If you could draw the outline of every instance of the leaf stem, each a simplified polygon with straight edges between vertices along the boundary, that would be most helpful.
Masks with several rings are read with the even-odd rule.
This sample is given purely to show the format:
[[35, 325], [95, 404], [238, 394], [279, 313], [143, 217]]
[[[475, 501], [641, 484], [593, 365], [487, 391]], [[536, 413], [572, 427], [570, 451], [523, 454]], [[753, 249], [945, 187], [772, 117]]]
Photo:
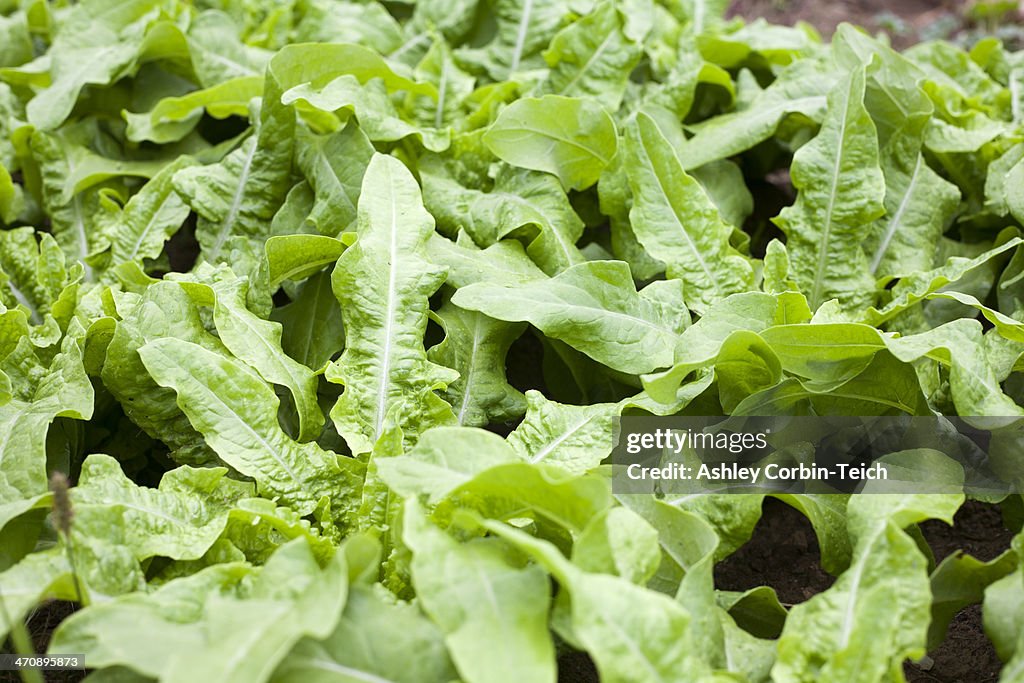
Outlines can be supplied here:
[[[8, 612], [1, 591], [0, 593], [0, 617], [10, 625], [10, 638], [16, 654], [26, 657], [34, 657], [36, 653], [28, 630], [24, 622], [20, 620], [14, 621]], [[23, 683], [45, 683], [41, 673], [35, 666], [20, 670], [20, 675]]]

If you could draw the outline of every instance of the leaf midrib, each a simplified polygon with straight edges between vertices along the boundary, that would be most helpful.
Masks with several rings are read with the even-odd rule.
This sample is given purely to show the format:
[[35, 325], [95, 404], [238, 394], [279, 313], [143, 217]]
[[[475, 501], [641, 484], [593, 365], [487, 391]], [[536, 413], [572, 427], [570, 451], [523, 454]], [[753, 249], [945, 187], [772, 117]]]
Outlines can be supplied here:
[[899, 226], [903, 216], [909, 204], [918, 180], [922, 164], [923, 155], [918, 151], [914, 167], [904, 195], [897, 210], [893, 215], [887, 227], [872, 259], [871, 268], [871, 274], [875, 274]]
[[250, 150], [247, 154], [240, 173], [238, 183], [227, 214], [222, 222], [221, 227], [217, 235], [217, 240], [210, 251], [211, 260], [217, 258], [224, 243], [236, 222], [242, 199], [251, 169], [252, 164], [259, 146], [257, 139], [252, 139], [252, 145]]
[[821, 292], [828, 259], [828, 248], [831, 237], [834, 210], [838, 192], [838, 184], [841, 167], [845, 152], [844, 145], [851, 100], [851, 95], [848, 87], [843, 108], [843, 114], [840, 126], [834, 166], [830, 186], [829, 200], [826, 208], [825, 223], [822, 236], [818, 243], [817, 266], [811, 292], [810, 300], [813, 307], [820, 303]]

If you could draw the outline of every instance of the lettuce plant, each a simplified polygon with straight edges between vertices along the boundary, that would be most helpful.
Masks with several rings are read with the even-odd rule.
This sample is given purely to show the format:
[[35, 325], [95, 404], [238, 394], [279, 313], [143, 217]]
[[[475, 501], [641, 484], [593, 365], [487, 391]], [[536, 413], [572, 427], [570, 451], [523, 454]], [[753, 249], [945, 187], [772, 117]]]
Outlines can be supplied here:
[[[723, 1], [420, 0], [416, 3], [336, 0], [85, 0], [77, 3], [0, 0], [0, 637], [49, 598], [78, 603], [52, 636], [51, 653], [85, 653], [91, 681], [555, 682], [563, 656], [585, 651], [605, 683], [716, 681], [900, 681], [905, 660], [923, 657], [959, 608], [979, 602], [1006, 681], [1024, 681], [1024, 536], [991, 562], [956, 553], [936, 566], [915, 525], [930, 519], [953, 521], [963, 494], [885, 496], [778, 494], [813, 524], [833, 586], [800, 604], [783, 606], [769, 587], [738, 594], [715, 587], [714, 565], [749, 541], [765, 495], [613, 495], [607, 463], [620, 415], [899, 415], [1024, 416], [1024, 121], [1024, 57], [987, 38], [967, 52], [947, 42], [922, 43], [902, 53], [846, 24], [825, 42], [813, 29], [725, 19]], [[74, 483], [54, 522], [51, 473], [66, 473]], [[995, 500], [1019, 531], [1020, 495]], [[1020, 449], [1008, 448], [1001, 466], [1020, 467]]]

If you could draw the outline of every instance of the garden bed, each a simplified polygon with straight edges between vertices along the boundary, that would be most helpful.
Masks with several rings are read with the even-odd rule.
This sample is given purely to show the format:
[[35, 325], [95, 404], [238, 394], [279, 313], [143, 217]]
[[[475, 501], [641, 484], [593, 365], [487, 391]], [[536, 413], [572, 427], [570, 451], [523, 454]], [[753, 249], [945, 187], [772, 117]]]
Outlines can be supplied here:
[[[92, 681], [282, 683], [335, 680], [401, 683], [649, 683], [882, 681], [1024, 681], [1024, 196], [1024, 54], [1011, 3], [740, 1], [594, 0], [244, 1], [88, 0], [71, 4], [0, 0], [0, 637], [8, 650], [85, 654]], [[871, 464], [894, 476], [849, 482], [827, 471], [832, 458], [841, 468]], [[769, 468], [805, 473], [778, 483]]]

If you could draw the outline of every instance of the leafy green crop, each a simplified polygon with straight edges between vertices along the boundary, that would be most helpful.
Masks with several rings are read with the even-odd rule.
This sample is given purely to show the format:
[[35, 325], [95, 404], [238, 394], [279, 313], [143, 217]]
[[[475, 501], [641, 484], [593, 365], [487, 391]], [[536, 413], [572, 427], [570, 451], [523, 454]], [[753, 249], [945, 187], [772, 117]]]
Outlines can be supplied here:
[[[952, 521], [964, 495], [777, 495], [813, 524], [833, 586], [797, 605], [783, 605], [768, 586], [740, 594], [715, 587], [714, 565], [746, 544], [760, 516], [764, 495], [613, 495], [607, 461], [619, 415], [1024, 415], [1024, 57], [987, 38], [968, 52], [939, 41], [900, 52], [846, 24], [826, 44], [812, 29], [724, 19], [724, 1], [405, 0], [194, 0], [0, 1], [0, 638], [51, 597], [81, 603], [52, 635], [51, 653], [85, 653], [91, 681], [554, 683], [567, 653], [587, 652], [604, 682], [903, 681], [902, 665], [938, 644], [956, 611], [979, 602], [1006, 681], [1024, 681], [1024, 558], [1020, 495], [997, 500], [1017, 535], [1012, 547], [988, 562], [957, 553], [936, 564], [916, 525], [930, 519]], [[1020, 473], [1020, 444], [1002, 446], [1002, 469]], [[47, 484], [55, 471], [71, 477], [70, 504]]]

